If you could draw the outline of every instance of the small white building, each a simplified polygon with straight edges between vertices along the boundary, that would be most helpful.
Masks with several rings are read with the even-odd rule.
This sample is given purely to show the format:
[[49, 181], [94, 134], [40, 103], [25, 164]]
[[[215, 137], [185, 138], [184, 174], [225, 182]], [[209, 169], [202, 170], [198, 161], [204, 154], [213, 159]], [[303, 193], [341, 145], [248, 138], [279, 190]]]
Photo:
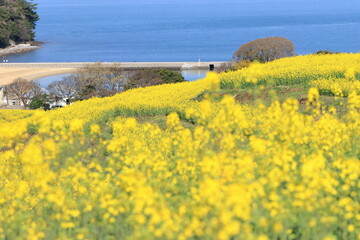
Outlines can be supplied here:
[[67, 105], [67, 100], [66, 98], [54, 97], [55, 98], [50, 98], [50, 107], [53, 108], [66, 107]]
[[5, 105], [6, 104], [6, 100], [4, 94], [4, 87], [2, 86], [0, 86], [0, 106]]
[[4, 86], [0, 86], [0, 107], [15, 108], [19, 108], [23, 107], [23, 103], [15, 96], [6, 96], [4, 92], [5, 88]]
[[[4, 90], [5, 89], [4, 86], [0, 86], [0, 108], [18, 109], [22, 109], [24, 105], [23, 104], [16, 96], [6, 96]], [[67, 102], [67, 98], [64, 98], [53, 96], [49, 98], [49, 102], [48, 103], [50, 108], [53, 109], [65, 107], [68, 105]]]

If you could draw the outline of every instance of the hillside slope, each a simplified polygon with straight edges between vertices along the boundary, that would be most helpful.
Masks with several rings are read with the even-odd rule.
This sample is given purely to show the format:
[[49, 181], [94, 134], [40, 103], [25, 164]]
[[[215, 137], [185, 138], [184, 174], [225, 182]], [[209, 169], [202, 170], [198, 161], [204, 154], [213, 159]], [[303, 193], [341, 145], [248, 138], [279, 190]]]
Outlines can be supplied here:
[[[183, 239], [356, 239], [360, 233], [360, 186], [358, 182], [360, 175], [360, 93], [354, 88], [350, 89], [341, 85], [344, 81], [355, 86], [359, 81], [359, 69], [350, 64], [360, 57], [357, 55], [318, 56], [316, 62], [306, 66], [306, 76], [296, 68], [314, 57], [310, 56], [289, 58], [233, 73], [217, 75], [213, 74], [195, 82], [156, 86], [128, 91], [112, 97], [79, 102], [63, 109], [48, 112], [34, 111], [31, 116], [23, 112], [0, 112], [0, 222], [0, 238], [9, 239]], [[288, 99], [281, 102], [274, 99], [269, 106], [263, 104], [239, 105], [231, 95], [218, 100], [211, 99], [211, 92], [221, 91], [220, 87], [229, 86], [228, 82], [248, 84], [233, 84], [232, 89], [252, 92], [277, 84], [271, 78], [280, 78], [284, 72], [288, 86], [292, 84], [291, 79], [309, 88], [305, 112], [300, 111], [298, 99]], [[331, 94], [344, 100], [346, 112], [340, 116], [333, 108], [324, 109], [320, 100], [322, 89], [314, 85], [320, 80], [328, 84]], [[165, 126], [137, 121], [152, 116], [166, 116]], [[191, 100], [205, 92], [202, 101]]]

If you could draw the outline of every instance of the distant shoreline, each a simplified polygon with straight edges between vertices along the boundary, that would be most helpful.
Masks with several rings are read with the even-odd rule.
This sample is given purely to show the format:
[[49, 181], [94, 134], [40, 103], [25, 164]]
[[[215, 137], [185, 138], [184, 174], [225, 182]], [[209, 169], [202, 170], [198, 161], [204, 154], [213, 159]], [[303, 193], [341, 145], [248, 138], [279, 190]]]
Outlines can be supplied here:
[[12, 55], [21, 54], [23, 54], [41, 48], [39, 45], [43, 44], [40, 42], [31, 42], [33, 43], [16, 44], [18, 45], [8, 47], [6, 48], [0, 49], [0, 57], [4, 57]]
[[[66, 63], [0, 63], [0, 85], [4, 85], [10, 83], [18, 78], [23, 78], [29, 80], [33, 80], [44, 77], [60, 74], [70, 73], [74, 72], [78, 69], [88, 64], [95, 64], [93, 63], [83, 63], [70, 62]], [[133, 70], [151, 68], [164, 68], [176, 70], [209, 70], [209, 64], [214, 65], [215, 69], [219, 68], [223, 62], [217, 61], [211, 62], [122, 62], [118, 63], [125, 71], [129, 70]], [[108, 62], [102, 64], [110, 66], [114, 64]]]
[[[202, 62], [198, 62], [99, 62], [106, 66], [112, 66], [113, 64], [117, 64], [125, 70], [134, 70], [150, 68], [164, 68], [172, 70], [200, 69], [210, 69], [210, 64], [216, 69], [222, 65], [225, 61], [212, 61]], [[90, 64], [94, 64], [96, 62], [26, 62], [24, 63], [6, 63], [0, 64], [0, 68], [40, 68], [44, 69], [49, 68], [80, 68]]]
[[12, 82], [16, 79], [18, 78], [22, 78], [31, 81], [36, 79], [55, 75], [62, 74], [72, 73], [76, 71], [76, 68], [0, 68], [1, 75], [0, 76], [0, 86], [8, 84]]

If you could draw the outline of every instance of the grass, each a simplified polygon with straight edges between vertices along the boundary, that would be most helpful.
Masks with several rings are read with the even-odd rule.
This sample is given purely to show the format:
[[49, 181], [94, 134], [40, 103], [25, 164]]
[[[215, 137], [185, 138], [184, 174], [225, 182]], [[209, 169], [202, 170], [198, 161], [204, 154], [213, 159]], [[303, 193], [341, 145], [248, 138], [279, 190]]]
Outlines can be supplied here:
[[[310, 87], [306, 85], [282, 85], [280, 86], [255, 86], [247, 88], [240, 88], [213, 90], [208, 90], [195, 97], [193, 100], [200, 101], [207, 99], [211, 101], [216, 102], [220, 101], [225, 95], [230, 95], [234, 97], [236, 101], [240, 104], [254, 106], [259, 104], [263, 104], [266, 106], [270, 106], [273, 101], [277, 100], [281, 103], [290, 98], [298, 100], [299, 104], [300, 111], [305, 114], [306, 110], [307, 96]], [[346, 98], [330, 96], [326, 94], [321, 94], [320, 98], [322, 110], [328, 111], [331, 107], [335, 107], [337, 112], [340, 117], [346, 113], [346, 107], [347, 100]]]
[[[146, 116], [136, 117], [137, 122], [141, 124], [149, 123], [158, 125], [162, 130], [165, 130], [166, 128], [166, 116], [162, 115], [158, 115], [154, 116]], [[195, 125], [194, 124], [184, 120], [179, 121], [184, 128], [193, 129]]]
[[[265, 86], [254, 86], [246, 88], [221, 89], [219, 90], [207, 90], [192, 99], [195, 101], [201, 101], [205, 99], [215, 102], [219, 102], [226, 95], [231, 95], [240, 104], [254, 106], [261, 104], [269, 107], [273, 101], [277, 100], [281, 103], [290, 98], [298, 100], [299, 104], [299, 108], [302, 113], [306, 113], [306, 108], [307, 96], [310, 86], [302, 84], [297, 85]], [[136, 114], [120, 109], [116, 109], [105, 113], [102, 117], [88, 123], [88, 130], [92, 123], [98, 124], [101, 128], [101, 138], [105, 140], [111, 139], [112, 133], [111, 125], [114, 120], [119, 117], [132, 117], [136, 119], [139, 124], [144, 124], [148, 123], [155, 124], [162, 130], [166, 130], [166, 118], [167, 114], [159, 112], [153, 115], [146, 115]], [[328, 111], [331, 107], [335, 107], [337, 112], [340, 117], [346, 114], [346, 107], [347, 99], [338, 97], [330, 96], [325, 93], [321, 93], [320, 98], [322, 110]], [[181, 125], [184, 127], [192, 130], [195, 126], [195, 124], [181, 117]]]

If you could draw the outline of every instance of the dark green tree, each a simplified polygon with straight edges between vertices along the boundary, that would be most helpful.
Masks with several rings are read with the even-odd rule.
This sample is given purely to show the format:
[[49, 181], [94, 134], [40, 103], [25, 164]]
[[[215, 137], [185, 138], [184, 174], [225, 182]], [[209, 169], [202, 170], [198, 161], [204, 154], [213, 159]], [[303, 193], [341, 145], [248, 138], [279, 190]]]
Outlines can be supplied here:
[[320, 50], [318, 51], [314, 54], [321, 55], [330, 54], [334, 54], [334, 53], [328, 50]]
[[167, 83], [165, 84], [171, 83], [184, 82], [185, 80], [183, 76], [178, 72], [172, 71], [168, 69], [160, 68], [162, 69], [154, 69], [153, 71], [158, 74], [163, 81], [163, 83]]
[[40, 94], [42, 95], [37, 95], [31, 99], [31, 101], [29, 105], [29, 109], [36, 109], [43, 108], [45, 104], [49, 102], [49, 96], [46, 94]]
[[4, 47], [9, 46], [11, 41], [17, 43], [21, 43], [34, 40], [35, 34], [34, 30], [36, 26], [36, 22], [40, 19], [36, 11], [36, 6], [38, 6], [31, 1], [33, 0], [0, 0], [0, 47]]
[[134, 72], [130, 74], [130, 76], [125, 86], [125, 90], [141, 87], [145, 87], [163, 84], [182, 82], [186, 81], [183, 76], [179, 72], [175, 72], [170, 70], [161, 68], [162, 69], [141, 69]]

